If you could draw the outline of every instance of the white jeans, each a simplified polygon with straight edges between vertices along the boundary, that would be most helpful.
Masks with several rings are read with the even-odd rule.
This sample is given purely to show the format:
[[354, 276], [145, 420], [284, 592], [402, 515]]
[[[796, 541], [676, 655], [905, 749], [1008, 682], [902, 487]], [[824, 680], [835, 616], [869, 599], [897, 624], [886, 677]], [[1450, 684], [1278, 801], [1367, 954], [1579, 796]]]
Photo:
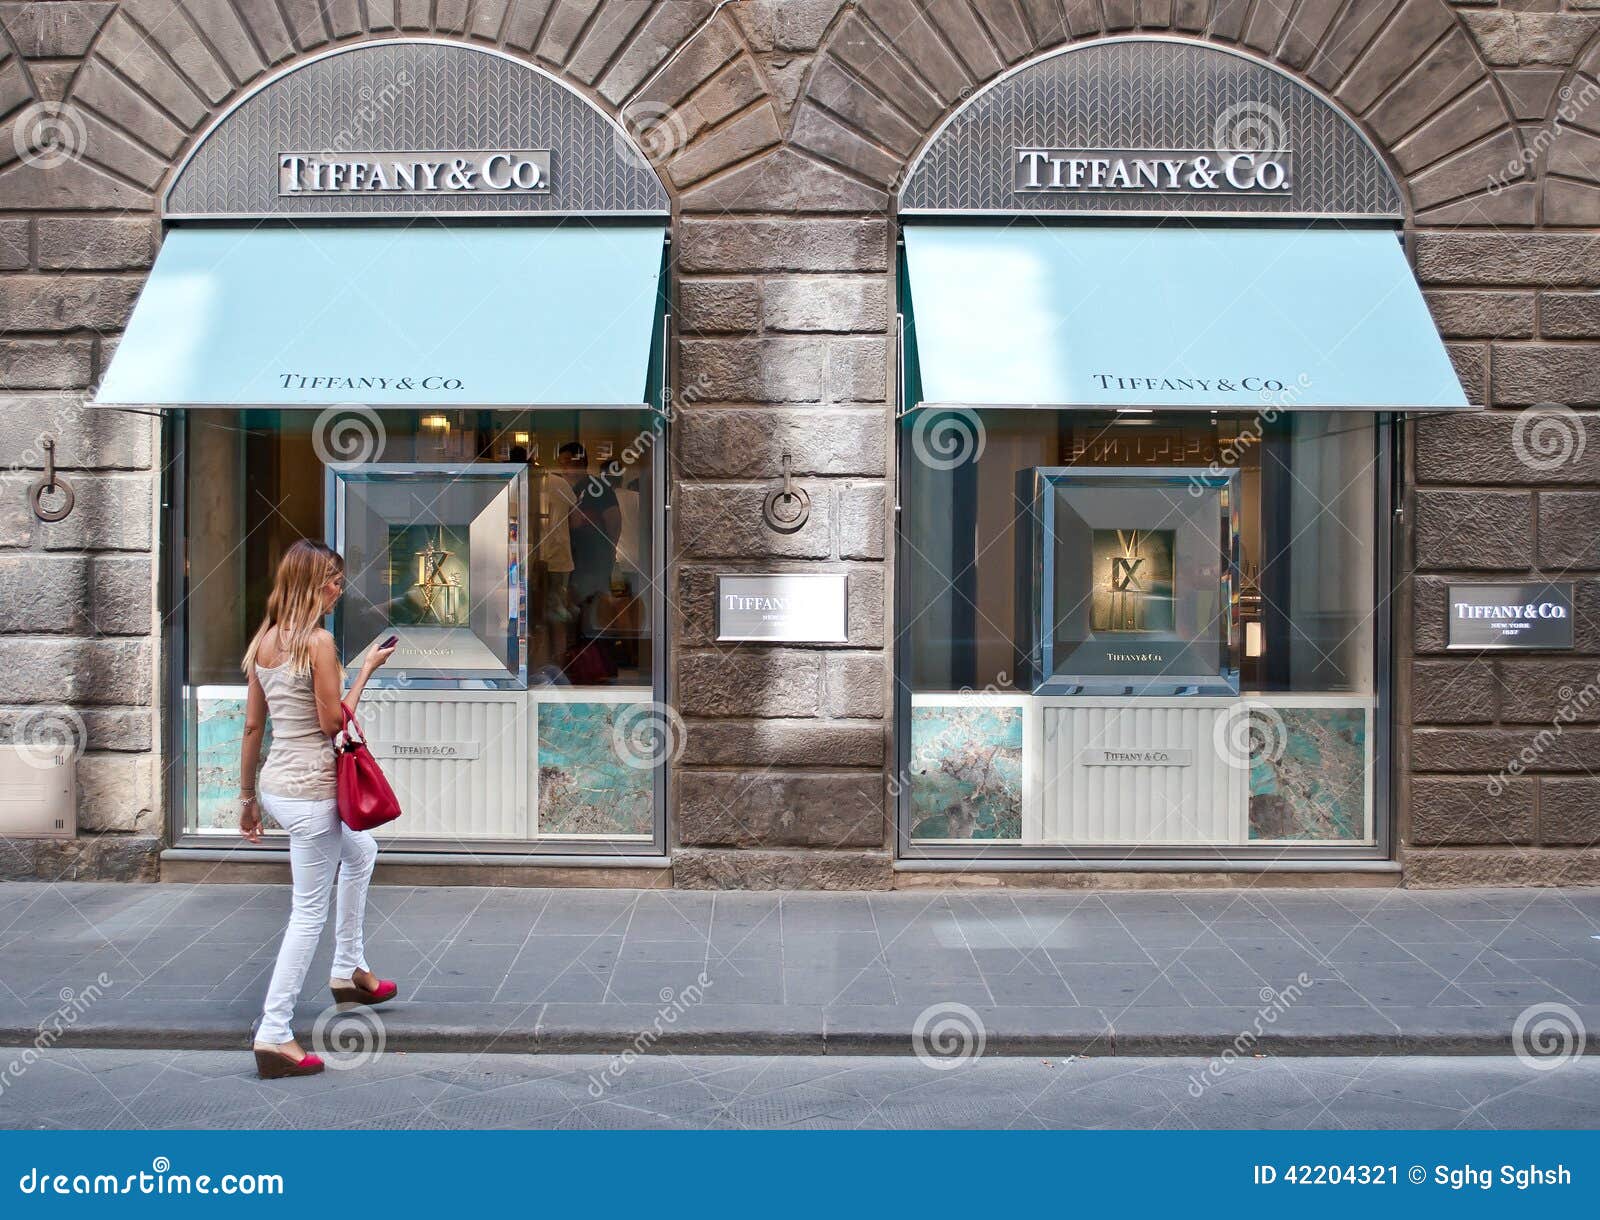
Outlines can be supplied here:
[[371, 832], [348, 830], [338, 816], [336, 801], [296, 799], [261, 793], [262, 808], [289, 834], [294, 902], [277, 959], [255, 1039], [262, 1044], [281, 1044], [291, 1041], [293, 1010], [327, 918], [329, 896], [338, 872], [335, 952], [331, 973], [334, 978], [348, 978], [356, 970], [368, 970], [363, 943], [363, 923], [368, 888], [378, 849]]

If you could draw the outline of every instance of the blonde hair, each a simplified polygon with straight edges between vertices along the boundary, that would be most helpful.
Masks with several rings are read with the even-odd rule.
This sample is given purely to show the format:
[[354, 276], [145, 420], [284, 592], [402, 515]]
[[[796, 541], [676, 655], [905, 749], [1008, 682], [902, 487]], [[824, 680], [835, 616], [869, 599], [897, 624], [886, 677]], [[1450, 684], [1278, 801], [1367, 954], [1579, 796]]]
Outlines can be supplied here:
[[279, 563], [264, 619], [247, 648], [242, 665], [247, 675], [252, 671], [263, 640], [270, 629], [278, 628], [278, 649], [289, 661], [294, 672], [307, 672], [311, 666], [312, 641], [323, 617], [323, 586], [344, 572], [342, 556], [323, 543], [301, 538], [290, 546]]

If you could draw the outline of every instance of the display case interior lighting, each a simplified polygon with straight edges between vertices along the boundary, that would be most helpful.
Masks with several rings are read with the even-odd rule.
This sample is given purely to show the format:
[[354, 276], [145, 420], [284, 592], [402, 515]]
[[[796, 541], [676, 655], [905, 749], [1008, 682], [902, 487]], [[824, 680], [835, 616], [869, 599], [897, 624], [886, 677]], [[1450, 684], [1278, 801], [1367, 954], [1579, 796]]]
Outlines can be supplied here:
[[1246, 621], [1244, 625], [1245, 629], [1245, 655], [1249, 658], [1259, 658], [1264, 655], [1264, 641], [1263, 624], [1258, 621]]
[[514, 444], [525, 446], [530, 442], [530, 434], [527, 432], [515, 432], [513, 439]]
[[450, 427], [450, 421], [447, 415], [442, 414], [424, 415], [420, 421], [423, 427], [439, 431], [448, 431]]

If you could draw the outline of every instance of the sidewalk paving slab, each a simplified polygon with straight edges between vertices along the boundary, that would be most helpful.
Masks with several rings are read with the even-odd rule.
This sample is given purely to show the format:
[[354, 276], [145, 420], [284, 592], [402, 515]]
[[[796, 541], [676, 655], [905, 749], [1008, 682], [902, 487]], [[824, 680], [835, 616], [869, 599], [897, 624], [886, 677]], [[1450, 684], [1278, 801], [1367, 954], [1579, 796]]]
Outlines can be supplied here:
[[[1600, 1050], [1600, 890], [1302, 890], [817, 894], [379, 887], [372, 892], [366, 943], [376, 969], [402, 982], [402, 999], [377, 1011], [374, 1028], [390, 1050], [424, 1052], [898, 1055], [968, 1035], [1000, 1055], [1510, 1055], [1544, 1023], [1549, 1037]], [[0, 1044], [102, 1047], [243, 1048], [257, 1016], [289, 903], [283, 886], [0, 883]], [[334, 1013], [326, 990], [331, 932], [313, 963], [296, 1017], [303, 1038], [335, 1018], [336, 1037], [359, 1038], [358, 1014]]]

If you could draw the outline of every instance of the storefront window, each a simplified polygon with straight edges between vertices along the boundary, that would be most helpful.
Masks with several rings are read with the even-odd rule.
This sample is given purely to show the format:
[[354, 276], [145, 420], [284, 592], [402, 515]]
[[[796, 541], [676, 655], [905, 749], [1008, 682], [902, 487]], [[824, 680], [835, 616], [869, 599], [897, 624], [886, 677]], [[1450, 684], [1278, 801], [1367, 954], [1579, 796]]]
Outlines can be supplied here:
[[910, 845], [1150, 849], [1373, 844], [1379, 714], [1379, 495], [1387, 478], [1373, 414], [1271, 410], [1257, 414], [928, 409], [910, 412], [903, 426], [901, 681], [909, 717], [902, 816]]
[[563, 849], [653, 842], [657, 836], [654, 760], [631, 751], [627, 720], [654, 700], [655, 453], [659, 422], [649, 411], [352, 411], [192, 411], [177, 420], [183, 454], [178, 532], [185, 541], [187, 582], [180, 605], [185, 748], [185, 831], [230, 834], [236, 825], [237, 767], [245, 688], [238, 660], [263, 613], [278, 556], [297, 537], [324, 538], [346, 557], [346, 595], [329, 624], [347, 666], [391, 634], [401, 645], [363, 698], [360, 718], [406, 809], [392, 835], [424, 845], [495, 842], [554, 845]]

